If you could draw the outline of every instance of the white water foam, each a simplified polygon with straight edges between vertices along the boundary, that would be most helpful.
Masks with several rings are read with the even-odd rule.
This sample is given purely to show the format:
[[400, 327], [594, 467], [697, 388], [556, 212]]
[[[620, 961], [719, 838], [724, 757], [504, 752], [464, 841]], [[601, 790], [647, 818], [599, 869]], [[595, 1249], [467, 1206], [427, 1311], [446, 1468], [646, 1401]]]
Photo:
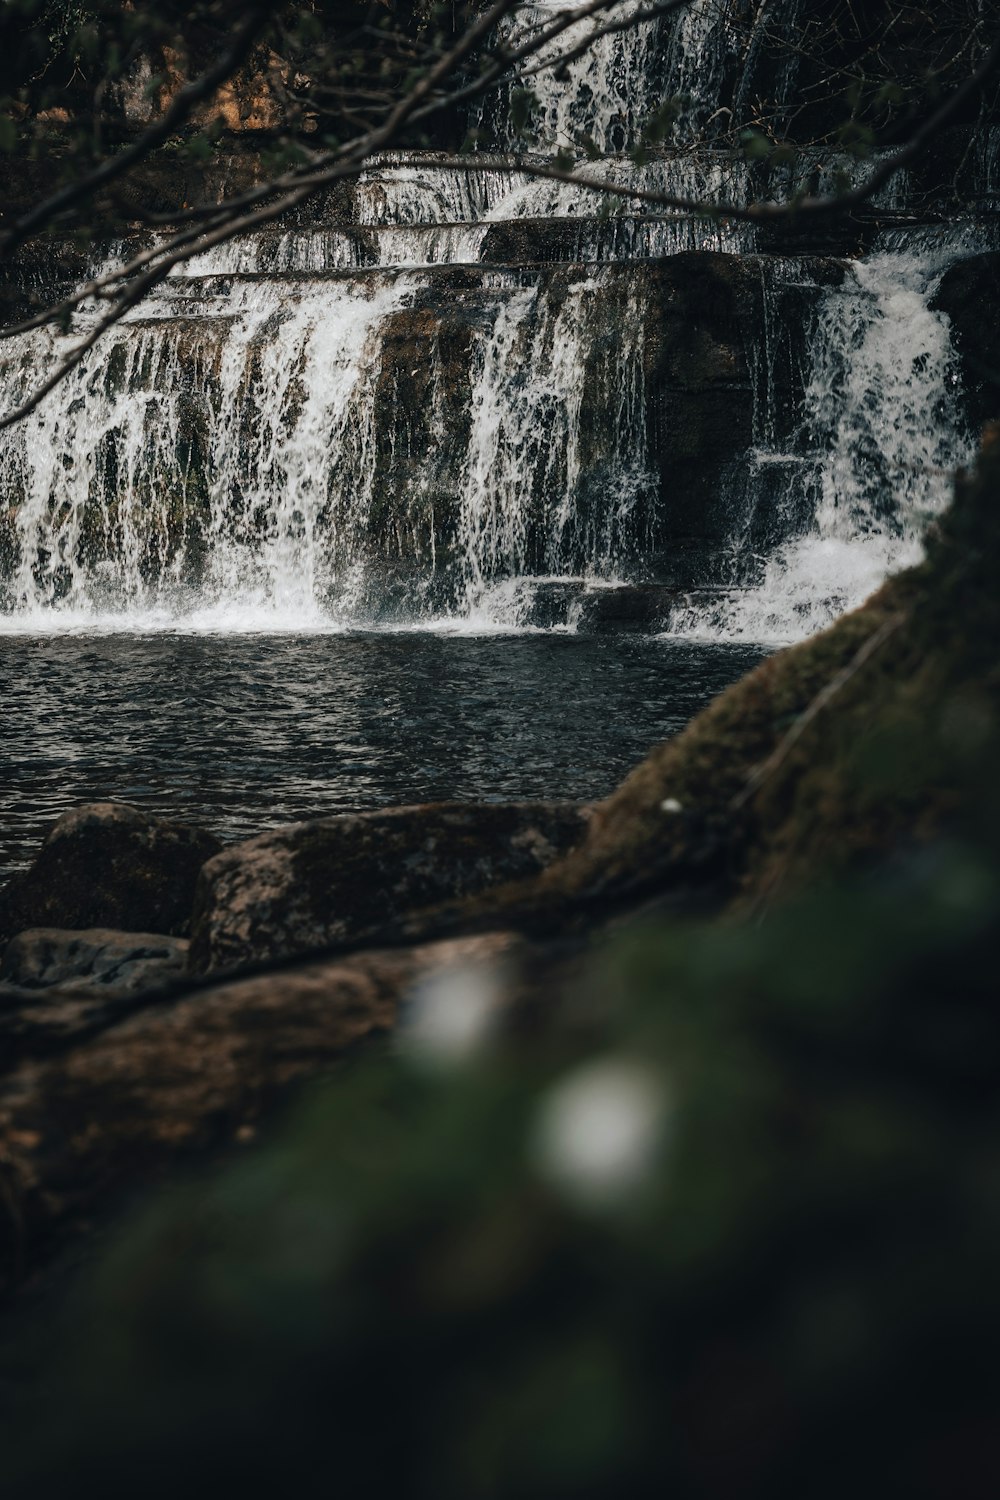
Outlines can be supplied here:
[[[624, 295], [597, 272], [573, 285], [554, 308], [540, 285], [519, 289], [502, 302], [489, 338], [484, 342], [472, 396], [471, 431], [460, 488], [460, 541], [464, 556], [469, 611], [481, 610], [488, 587], [499, 578], [542, 572], [563, 577], [581, 555], [597, 573], [611, 574], [627, 549], [635, 546], [638, 513], [653, 500], [654, 480], [647, 463], [640, 338], [643, 323], [632, 286]], [[593, 438], [582, 422], [584, 366], [596, 385], [607, 431], [594, 456]], [[603, 333], [609, 352], [603, 361], [586, 360]]]
[[[605, 24], [625, 20], [643, 9], [642, 0], [620, 0], [601, 14], [581, 19], [556, 36], [525, 63], [522, 82], [535, 98], [527, 135], [532, 147], [577, 149], [584, 140], [603, 153], [630, 147], [641, 136], [643, 125], [656, 101], [656, 70], [653, 66], [660, 25], [654, 20], [639, 23], [622, 32], [597, 35]], [[502, 42], [512, 51], [546, 31], [559, 16], [575, 9], [564, 0], [537, 0], [516, 10], [501, 27]], [[582, 55], [557, 67], [557, 61], [594, 34], [596, 38]], [[513, 146], [524, 144], [524, 137], [511, 128], [509, 143]]]
[[[0, 484], [21, 499], [10, 520], [15, 567], [5, 586], [7, 629], [73, 629], [313, 630], [371, 621], [371, 562], [388, 440], [378, 427], [399, 372], [390, 364], [381, 396], [386, 330], [425, 288], [420, 276], [375, 273], [364, 281], [270, 280], [219, 274], [177, 278], [109, 333], [104, 343], [0, 444]], [[458, 470], [438, 473], [448, 435], [443, 371], [431, 368], [427, 455], [404, 456], [405, 504], [392, 519], [392, 548], [399, 528], [425, 524], [433, 550], [438, 484], [453, 488], [468, 619], [509, 626], [479, 606], [489, 585], [533, 571], [568, 572], [583, 559], [593, 570], [609, 569], [635, 537], [636, 510], [653, 490], [645, 462], [639, 307], [621, 303], [617, 285], [595, 270], [553, 296], [542, 277], [522, 286], [519, 276], [489, 272], [476, 294], [479, 311], [469, 331], [470, 437]], [[21, 335], [0, 347], [12, 400], [41, 380], [69, 344], [61, 335]], [[584, 370], [591, 385], [591, 422], [582, 420]]]

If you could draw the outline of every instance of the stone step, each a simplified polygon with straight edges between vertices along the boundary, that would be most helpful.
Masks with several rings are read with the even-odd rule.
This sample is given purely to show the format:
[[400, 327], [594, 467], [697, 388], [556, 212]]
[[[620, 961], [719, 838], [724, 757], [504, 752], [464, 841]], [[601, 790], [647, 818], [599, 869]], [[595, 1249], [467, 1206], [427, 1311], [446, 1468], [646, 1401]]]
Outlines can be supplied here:
[[813, 284], [818, 271], [822, 285], [837, 284], [844, 275], [844, 257], [755, 253], [738, 256], [713, 250], [679, 252], [676, 256], [654, 257], [633, 261], [564, 260], [512, 260], [487, 264], [460, 262], [414, 266], [371, 266], [317, 270], [259, 271], [218, 271], [172, 277], [163, 284], [163, 294], [173, 297], [183, 296], [186, 288], [193, 295], [220, 293], [233, 284], [271, 284], [285, 286], [348, 283], [371, 287], [410, 277], [416, 285], [434, 287], [498, 289], [533, 284], [540, 279], [564, 278], [569, 282], [589, 277], [597, 266], [606, 281], [674, 275], [670, 268], [676, 264], [678, 276], [686, 280], [691, 264], [739, 263], [748, 267], [770, 284], [800, 285]]
[[802, 229], [792, 224], [757, 225], [690, 214], [618, 214], [603, 218], [598, 216], [496, 219], [476, 224], [453, 222], [399, 226], [351, 226], [333, 225], [271, 230], [221, 247], [180, 267], [174, 278], [196, 279], [211, 275], [293, 275], [348, 274], [378, 268], [406, 270], [444, 265], [486, 265], [500, 269], [543, 265], [598, 264], [653, 260], [693, 251], [790, 257], [819, 253], [844, 258], [861, 254], [890, 231], [903, 241], [934, 229], [944, 223], [939, 217], [886, 213], [847, 216], [826, 230]]
[[651, 634], [669, 632], [672, 620], [679, 610], [691, 610], [710, 603], [713, 598], [732, 595], [733, 589], [711, 588], [683, 589], [671, 584], [655, 582], [608, 584], [596, 584], [582, 580], [553, 580], [534, 584], [523, 603], [521, 623], [529, 627], [546, 629], [567, 627], [584, 636], [628, 632]]

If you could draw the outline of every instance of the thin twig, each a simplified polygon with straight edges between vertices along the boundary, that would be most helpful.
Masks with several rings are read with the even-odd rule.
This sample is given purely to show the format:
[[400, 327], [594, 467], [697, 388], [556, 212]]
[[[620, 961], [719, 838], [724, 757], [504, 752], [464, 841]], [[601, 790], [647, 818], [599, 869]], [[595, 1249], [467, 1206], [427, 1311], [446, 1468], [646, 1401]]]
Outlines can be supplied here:
[[160, 146], [182, 125], [186, 123], [196, 106], [213, 95], [220, 86], [228, 80], [246, 57], [264, 26], [272, 8], [272, 0], [258, 0], [234, 35], [232, 45], [208, 70], [179, 90], [165, 112], [125, 149], [104, 161], [92, 172], [65, 187], [38, 205], [0, 236], [0, 256], [7, 257], [27, 238], [75, 205], [118, 178]]

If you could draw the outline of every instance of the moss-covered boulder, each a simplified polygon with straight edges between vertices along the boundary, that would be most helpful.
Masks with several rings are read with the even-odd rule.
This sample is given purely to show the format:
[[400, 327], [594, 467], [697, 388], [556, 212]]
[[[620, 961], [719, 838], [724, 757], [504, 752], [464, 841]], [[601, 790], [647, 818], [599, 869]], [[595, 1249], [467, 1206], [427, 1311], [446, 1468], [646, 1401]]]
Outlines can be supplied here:
[[188, 930], [197, 875], [202, 865], [220, 850], [221, 842], [205, 829], [160, 819], [127, 804], [90, 803], [63, 814], [50, 831], [30, 869], [13, 877], [0, 892], [0, 942], [26, 929], [43, 926], [74, 929], [102, 927], [142, 933], [183, 934]]
[[489, 966], [516, 950], [516, 938], [500, 934], [360, 954], [287, 968], [286, 972], [222, 980], [150, 998], [91, 985], [37, 990], [0, 984], [0, 1189], [0, 1301], [72, 1234], [85, 1236], [95, 1216], [169, 1166], [209, 1149], [251, 1140], [263, 1115], [295, 1084], [328, 1072], [343, 1055], [387, 1033], [395, 1025], [401, 1004], [415, 988]]
[[590, 808], [576, 803], [461, 804], [447, 802], [321, 819], [283, 827], [222, 851], [204, 867], [198, 885], [190, 960], [195, 973], [277, 956], [303, 953], [330, 945], [392, 935], [401, 920], [445, 900], [464, 897], [539, 871], [583, 839]]

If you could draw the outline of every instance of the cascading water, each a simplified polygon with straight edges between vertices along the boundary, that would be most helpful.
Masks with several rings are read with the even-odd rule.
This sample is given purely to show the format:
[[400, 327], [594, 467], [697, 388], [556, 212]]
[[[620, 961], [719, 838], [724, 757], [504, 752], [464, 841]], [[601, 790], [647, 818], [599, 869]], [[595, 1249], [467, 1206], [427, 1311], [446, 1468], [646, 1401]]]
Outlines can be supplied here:
[[[652, 478], [645, 464], [642, 371], [637, 335], [641, 322], [630, 297], [612, 299], [611, 316], [624, 319], [624, 328], [613, 344], [614, 357], [593, 374], [600, 387], [596, 403], [608, 427], [594, 457], [595, 435], [581, 423], [583, 344], [600, 332], [600, 319], [591, 309], [607, 286], [597, 272], [572, 286], [553, 311], [535, 287], [517, 291], [502, 305], [485, 346], [473, 390], [471, 431], [461, 480], [460, 535], [470, 609], [481, 609], [484, 589], [512, 571], [518, 576], [568, 574], [583, 557], [597, 573], [611, 573], [637, 541], [637, 527], [652, 501]], [[511, 370], [523, 371], [522, 378], [511, 383]]]
[[[574, 579], [589, 587], [631, 578], [667, 585], [674, 457], [689, 462], [702, 418], [669, 420], [688, 398], [690, 363], [702, 357], [697, 276], [689, 275], [690, 342], [662, 375], [662, 326], [682, 302], [679, 282], [651, 280], [646, 268], [694, 251], [753, 258], [760, 315], [743, 332], [754, 410], [748, 449], [720, 472], [714, 562], [703, 569], [705, 589], [670, 607], [672, 632], [783, 641], [817, 628], [917, 554], [925, 521], [946, 502], [950, 471], [969, 456], [946, 317], [930, 306], [945, 265], [977, 247], [971, 240], [930, 241], [909, 228], [825, 281], [807, 256], [777, 255], [754, 226], [627, 199], [599, 199], [580, 186], [547, 180], [486, 150], [450, 167], [429, 151], [379, 157], [325, 217], [244, 237], [188, 262], [118, 326], [27, 420], [0, 436], [0, 617], [13, 629], [103, 624], [313, 628], [390, 619], [518, 623], [528, 619], [532, 582]], [[767, 177], [719, 140], [750, 93], [773, 7], [759, 6], [740, 81], [721, 104], [738, 59], [727, 5], [698, 0], [681, 14], [604, 37], [563, 73], [531, 72], [522, 81], [535, 97], [528, 137], [510, 134], [506, 147], [587, 149], [579, 174], [705, 202], [832, 187], [845, 159], [816, 147]], [[0, 372], [11, 404], [39, 383], [69, 344], [65, 335], [28, 333], [0, 344]], [[626, 154], [664, 98], [678, 101], [673, 143], [638, 165]], [[997, 195], [997, 132], [985, 132], [966, 167], [987, 210]], [[728, 345], [705, 376], [705, 408], [733, 387], [740, 353]], [[788, 288], [803, 290], [803, 352], [790, 356], [780, 310]], [[508, 44], [553, 21], [559, 6], [533, 2], [510, 21]], [[904, 209], [909, 185], [900, 175], [875, 200], [886, 215]], [[600, 19], [576, 21], [562, 39], [571, 45]], [[790, 96], [795, 68], [788, 64], [777, 91]]]
[[[553, 38], [530, 59], [522, 79], [530, 103], [532, 137], [542, 145], [575, 148], [585, 139], [593, 149], [606, 154], [627, 147], [640, 136], [645, 119], [656, 100], [656, 55], [660, 32], [654, 21], [643, 21], [626, 31], [600, 35], [605, 16], [583, 18]], [[556, 18], [574, 9], [561, 0], [536, 0], [513, 13], [502, 29], [504, 43], [512, 51], [548, 31]], [[575, 50], [593, 34], [595, 38], [587, 50], [558, 69], [551, 66], [564, 52]], [[625, 0], [615, 9], [615, 20], [643, 11], [640, 0]], [[507, 138], [513, 147], [521, 143], [516, 121]]]
[[910, 245], [904, 250], [883, 247], [852, 266], [847, 283], [825, 295], [810, 343], [811, 365], [802, 419], [790, 453], [757, 449], [749, 460], [758, 473], [776, 468], [784, 478], [783, 502], [791, 515], [805, 500], [810, 523], [764, 562], [764, 577], [756, 588], [733, 591], [675, 612], [672, 633], [727, 639], [790, 640], [809, 635], [860, 603], [892, 572], [918, 561], [925, 527], [948, 505], [955, 470], [970, 460], [975, 445], [962, 417], [955, 357], [947, 317], [930, 306], [942, 274], [969, 240], [947, 236], [944, 243]]
[[[348, 282], [294, 284], [233, 278], [182, 281], [110, 333], [102, 360], [79, 367], [58, 387], [52, 398], [16, 427], [2, 454], [4, 484], [22, 495], [16, 518], [17, 564], [7, 590], [15, 609], [38, 612], [63, 600], [67, 611], [124, 610], [130, 617], [218, 609], [236, 620], [263, 610], [274, 625], [315, 622], [329, 590], [351, 593], [342, 571], [367, 512], [365, 481], [373, 476], [373, 385], [378, 375], [376, 327], [410, 289], [404, 277], [370, 287], [367, 298]], [[19, 337], [21, 390], [33, 387], [67, 340]]]

